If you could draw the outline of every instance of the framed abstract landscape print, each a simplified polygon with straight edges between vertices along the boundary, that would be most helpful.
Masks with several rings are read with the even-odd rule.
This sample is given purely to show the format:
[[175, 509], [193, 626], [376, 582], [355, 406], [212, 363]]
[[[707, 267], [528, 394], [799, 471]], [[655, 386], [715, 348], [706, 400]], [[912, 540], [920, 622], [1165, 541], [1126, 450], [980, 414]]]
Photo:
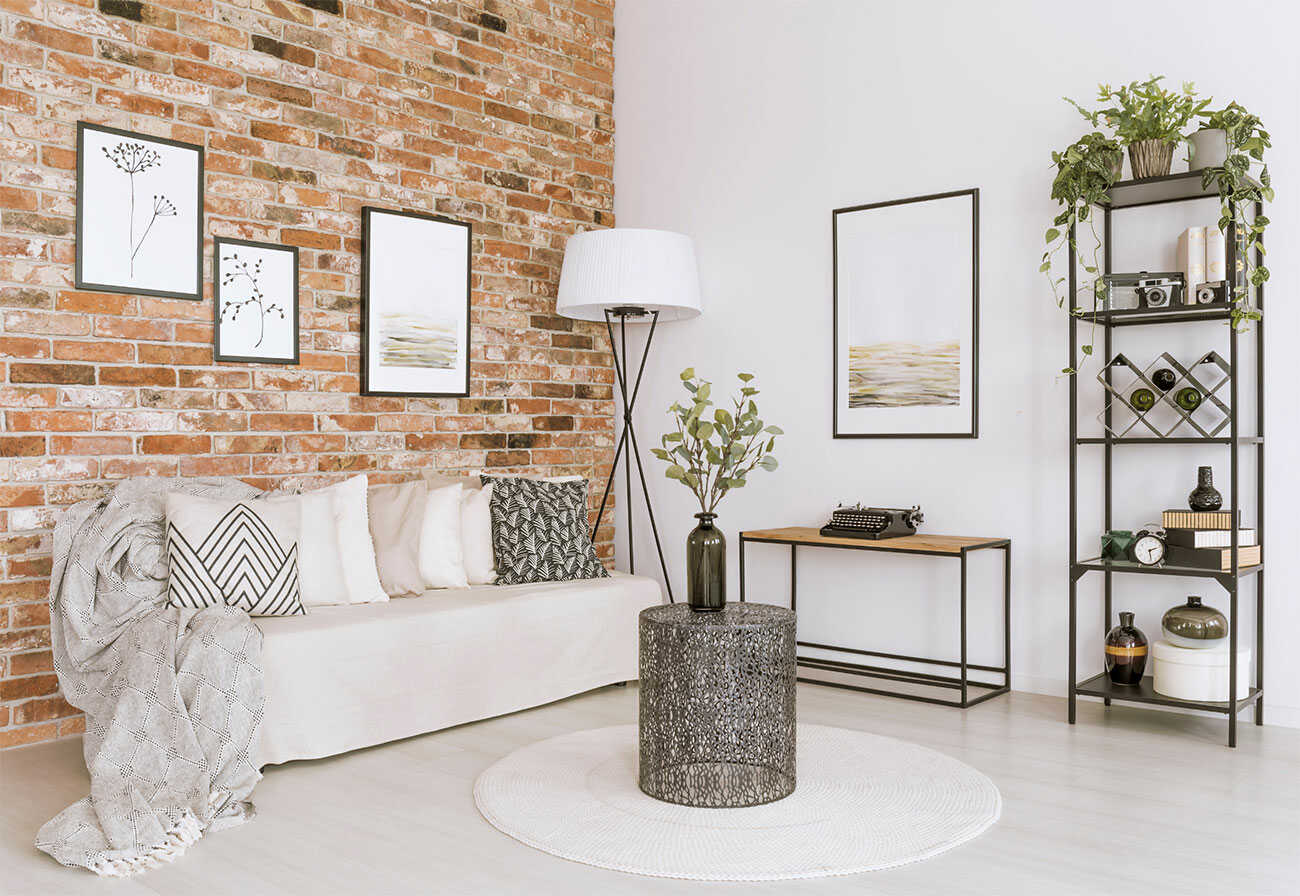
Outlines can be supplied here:
[[214, 359], [221, 362], [298, 364], [299, 353], [298, 247], [217, 237], [214, 241], [213, 279], [214, 283]]
[[453, 397], [469, 395], [471, 228], [468, 223], [420, 213], [364, 207], [362, 225], [362, 351], [361, 392], [366, 395]]
[[204, 151], [201, 146], [80, 122], [77, 129], [77, 182], [75, 286], [80, 289], [197, 300], [202, 298], [202, 248]]
[[834, 323], [833, 436], [837, 438], [976, 438], [978, 434], [978, 189], [972, 189], [836, 209], [832, 214]]

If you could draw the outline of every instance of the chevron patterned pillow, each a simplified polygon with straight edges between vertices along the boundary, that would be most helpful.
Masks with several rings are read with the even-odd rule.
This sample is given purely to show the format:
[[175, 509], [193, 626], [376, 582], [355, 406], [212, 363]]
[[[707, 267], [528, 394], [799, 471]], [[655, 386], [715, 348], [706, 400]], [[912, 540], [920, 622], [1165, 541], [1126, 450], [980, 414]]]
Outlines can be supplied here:
[[499, 584], [504, 585], [607, 577], [608, 573], [597, 557], [587, 529], [587, 481], [583, 479], [561, 482], [547, 482], [532, 479], [482, 476], [484, 484], [493, 483], [490, 504], [493, 548]]
[[301, 523], [298, 497], [266, 498], [238, 501], [205, 498], [173, 492], [165, 498], [169, 565], [168, 603], [173, 607], [194, 608], [224, 604], [245, 610], [252, 616], [305, 615], [300, 595], [298, 563], [298, 539]]

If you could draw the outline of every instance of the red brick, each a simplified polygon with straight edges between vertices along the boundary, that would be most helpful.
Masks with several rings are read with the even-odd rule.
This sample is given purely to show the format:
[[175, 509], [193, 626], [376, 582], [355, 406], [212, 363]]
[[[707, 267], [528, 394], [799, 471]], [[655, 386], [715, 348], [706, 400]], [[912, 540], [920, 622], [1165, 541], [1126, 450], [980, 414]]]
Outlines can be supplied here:
[[144, 454], [205, 454], [211, 450], [211, 437], [204, 435], [147, 435], [140, 438], [140, 451]]
[[54, 693], [58, 688], [58, 680], [54, 674], [43, 674], [17, 678], [12, 678], [0, 681], [0, 701], [10, 701], [27, 698], [43, 696]]
[[[177, 380], [176, 371], [169, 367], [120, 366], [122, 367], [101, 367], [99, 374], [99, 382], [105, 385], [148, 386], [175, 386]], [[147, 348], [142, 345], [140, 349]]]

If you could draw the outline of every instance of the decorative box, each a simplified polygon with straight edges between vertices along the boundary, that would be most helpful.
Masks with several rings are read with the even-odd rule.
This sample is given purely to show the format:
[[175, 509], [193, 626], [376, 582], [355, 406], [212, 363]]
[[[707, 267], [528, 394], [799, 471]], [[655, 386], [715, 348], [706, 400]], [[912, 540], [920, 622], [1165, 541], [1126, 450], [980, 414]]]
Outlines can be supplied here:
[[[1229, 650], [1227, 644], [1201, 649], [1179, 647], [1158, 639], [1153, 645], [1154, 665], [1154, 690], [1164, 696], [1198, 702], [1226, 702], [1228, 698], [1229, 672]], [[1249, 695], [1252, 649], [1238, 645], [1237, 698], [1242, 699]]]

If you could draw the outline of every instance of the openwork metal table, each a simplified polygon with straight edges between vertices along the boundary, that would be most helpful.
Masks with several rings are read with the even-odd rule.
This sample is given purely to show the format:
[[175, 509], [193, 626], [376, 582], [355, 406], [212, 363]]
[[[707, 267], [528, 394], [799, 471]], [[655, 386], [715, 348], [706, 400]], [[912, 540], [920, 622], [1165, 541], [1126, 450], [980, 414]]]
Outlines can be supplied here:
[[729, 604], [720, 611], [701, 614], [680, 603], [647, 608], [640, 613], [640, 789], [648, 795], [670, 803], [711, 808], [755, 806], [780, 799], [795, 791], [795, 749], [796, 617], [793, 611], [761, 603]]

